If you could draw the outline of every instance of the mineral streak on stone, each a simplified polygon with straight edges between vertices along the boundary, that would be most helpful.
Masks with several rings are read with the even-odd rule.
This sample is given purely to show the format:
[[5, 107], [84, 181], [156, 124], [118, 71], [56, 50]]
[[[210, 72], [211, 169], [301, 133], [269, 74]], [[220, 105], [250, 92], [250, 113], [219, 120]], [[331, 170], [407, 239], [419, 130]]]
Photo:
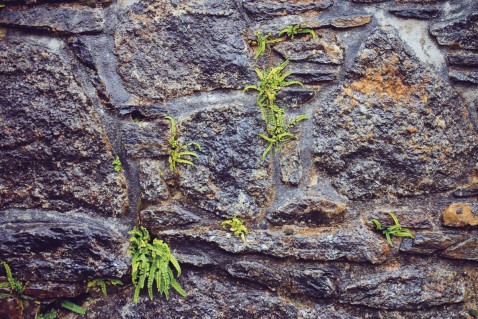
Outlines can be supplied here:
[[0, 26], [4, 26], [24, 28], [43, 30], [55, 32], [72, 34], [93, 33], [104, 31], [105, 23], [103, 9], [95, 8], [63, 6], [54, 7], [47, 5], [27, 7], [11, 7], [7, 6], [0, 11]]
[[119, 17], [120, 22], [114, 36], [118, 61], [118, 71], [124, 81], [126, 89], [132, 94], [136, 95], [140, 101], [160, 101], [174, 97], [183, 96], [199, 91], [209, 91], [223, 88], [234, 89], [241, 89], [255, 80], [251, 60], [252, 56], [247, 50], [247, 46], [242, 34], [246, 26], [232, 1], [225, 1], [221, 6], [229, 15], [208, 14], [209, 9], [214, 8], [214, 3], [208, 2], [202, 4], [205, 14], [190, 14], [179, 6], [175, 7], [170, 1], [163, 0], [158, 2], [143, 0], [129, 8], [124, 15]]
[[361, 47], [353, 65], [347, 72], [343, 84], [319, 108], [315, 117], [316, 163], [320, 169], [330, 174], [336, 187], [349, 198], [368, 198], [382, 196], [386, 194], [403, 195], [414, 195], [447, 190], [463, 180], [471, 165], [471, 158], [476, 152], [476, 140], [463, 103], [457, 94], [436, 74], [416, 58], [398, 37], [394, 29], [376, 29]]
[[478, 204], [474, 203], [465, 203], [457, 202], [449, 205], [444, 211], [442, 215], [443, 223], [445, 226], [454, 227], [463, 227], [478, 226]]
[[0, 39], [0, 86], [3, 90], [0, 99], [0, 209], [11, 207], [33, 208], [38, 207], [63, 211], [79, 208], [107, 215], [119, 214], [125, 211], [128, 205], [125, 180], [122, 174], [114, 171], [112, 163], [114, 158], [112, 150], [101, 124], [82, 88], [75, 80], [70, 63], [62, 59], [58, 53], [45, 45], [11, 39]]
[[258, 20], [270, 19], [279, 16], [303, 13], [309, 11], [321, 11], [333, 6], [335, 0], [297, 0], [293, 1], [287, 0], [244, 0], [243, 5], [248, 14]]
[[323, 225], [331, 225], [343, 222], [345, 213], [347, 209], [345, 205], [327, 200], [322, 198], [310, 197], [304, 197], [302, 198], [293, 198], [281, 207], [272, 210], [266, 217], [272, 225], [290, 225], [294, 224], [298, 225], [311, 227]]
[[475, 36], [478, 29], [478, 12], [472, 12], [467, 16], [462, 16], [458, 18], [441, 22], [438, 22], [432, 25], [430, 29], [431, 34], [436, 37], [439, 44], [455, 48], [470, 49], [478, 49], [478, 38]]
[[465, 198], [474, 197], [478, 197], [478, 187], [471, 187], [469, 188], [460, 188], [453, 192], [453, 196], [459, 198]]
[[404, 267], [397, 270], [369, 275], [365, 275], [342, 282], [339, 288], [340, 302], [348, 304], [359, 305], [376, 308], [394, 310], [406, 310], [419, 309], [446, 304], [460, 303], [464, 300], [466, 292], [464, 280], [459, 274], [430, 266], [425, 268], [413, 267]]
[[32, 281], [58, 281], [80, 282], [89, 278], [114, 277], [122, 277], [128, 269], [129, 258], [126, 254], [126, 239], [114, 230], [108, 222], [97, 218], [84, 215], [65, 214], [51, 211], [29, 210], [10, 210], [0, 212], [0, 260], [8, 262], [16, 276]]

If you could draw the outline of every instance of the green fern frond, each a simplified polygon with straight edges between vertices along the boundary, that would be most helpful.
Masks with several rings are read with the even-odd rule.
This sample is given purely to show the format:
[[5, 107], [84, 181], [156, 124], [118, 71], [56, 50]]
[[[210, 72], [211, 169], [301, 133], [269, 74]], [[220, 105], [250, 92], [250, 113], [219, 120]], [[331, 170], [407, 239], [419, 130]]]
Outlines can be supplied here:
[[173, 286], [173, 282], [174, 276], [170, 264], [177, 272], [178, 277], [181, 273], [181, 269], [179, 264], [174, 256], [171, 252], [168, 245], [161, 240], [156, 238], [152, 240], [147, 229], [141, 226], [139, 231], [135, 228], [129, 232], [131, 236], [130, 241], [131, 244], [129, 250], [133, 256], [132, 261], [132, 274], [133, 284], [135, 287], [135, 291], [133, 299], [134, 304], [138, 302], [140, 290], [144, 287], [147, 278], [146, 285], [150, 299], [153, 300], [153, 287], [155, 281], [159, 293], [169, 299], [169, 290], [171, 286], [184, 297], [187, 295], [181, 293], [184, 291]]
[[86, 292], [88, 293], [91, 290], [97, 290], [101, 291], [104, 296], [107, 296], [107, 285], [111, 285], [115, 286], [124, 284], [119, 279], [113, 278], [105, 278], [103, 279], [96, 279], [88, 281], [87, 286]]
[[245, 237], [244, 235], [248, 233], [248, 230], [245, 225], [244, 225], [242, 220], [235, 216], [233, 216], [233, 217], [227, 220], [222, 222], [221, 225], [224, 228], [229, 228], [229, 229], [234, 235], [235, 236], [240, 237], [245, 243]]
[[470, 315], [477, 319], [478, 319], [478, 311], [473, 309], [470, 309], [469, 312]]
[[66, 309], [77, 314], [83, 315], [86, 314], [86, 309], [85, 309], [78, 305], [68, 300], [64, 300], [61, 302], [61, 306]]
[[115, 172], [121, 172], [121, 168], [122, 166], [119, 156], [117, 155], [112, 163], [114, 167]]
[[58, 315], [58, 313], [55, 309], [51, 309], [49, 312], [42, 314], [39, 315], [35, 318], [38, 319], [56, 319]]
[[194, 146], [200, 151], [202, 151], [200, 144], [196, 142], [189, 142], [181, 145], [178, 140], [176, 124], [175, 120], [170, 116], [163, 116], [170, 121], [171, 125], [171, 134], [169, 140], [170, 147], [170, 151], [168, 161], [170, 169], [173, 172], [179, 173], [178, 164], [181, 164], [195, 166], [189, 159], [192, 157], [199, 158], [196, 152], [189, 151], [189, 147]]
[[298, 25], [293, 25], [285, 27], [284, 29], [280, 31], [279, 36], [280, 36], [285, 33], [288, 36], [292, 39], [294, 39], [294, 36], [300, 34], [310, 34], [313, 38], [314, 39], [317, 37], [315, 31], [311, 30], [313, 29], [305, 28], [301, 28], [300, 24], [296, 24]]
[[399, 222], [398, 219], [393, 213], [389, 212], [388, 214], [390, 215], [394, 222], [394, 225], [384, 228], [381, 223], [377, 220], [372, 218], [371, 222], [375, 225], [376, 229], [380, 231], [384, 234], [389, 245], [393, 247], [393, 243], [391, 237], [391, 236], [404, 237], [414, 238], [414, 236], [411, 230], [402, 227]]
[[271, 45], [282, 41], [283, 40], [279, 38], [277, 39], [269, 39], [273, 36], [269, 33], [263, 36], [262, 35], [261, 31], [256, 31], [255, 34], [257, 38], [256, 42], [257, 44], [257, 50], [254, 56], [254, 59], [257, 60], [259, 56], [265, 53], [268, 48], [270, 50]]

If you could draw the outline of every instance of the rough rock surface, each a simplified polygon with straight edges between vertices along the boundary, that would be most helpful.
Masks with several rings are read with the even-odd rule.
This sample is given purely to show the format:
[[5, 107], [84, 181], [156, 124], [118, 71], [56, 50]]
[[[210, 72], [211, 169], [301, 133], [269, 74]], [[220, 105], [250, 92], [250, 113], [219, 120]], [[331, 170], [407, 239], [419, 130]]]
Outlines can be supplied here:
[[450, 186], [463, 181], [465, 174], [469, 173], [470, 161], [477, 150], [471, 141], [477, 138], [466, 115], [466, 109], [455, 92], [449, 88], [439, 76], [421, 63], [391, 29], [379, 30], [374, 32], [362, 46], [353, 66], [347, 73], [345, 81], [325, 104], [320, 106], [315, 117], [316, 161], [318, 168], [331, 175], [337, 188], [350, 198], [370, 198], [387, 194], [410, 195], [448, 190]]
[[[160, 101], [168, 98], [187, 95], [199, 91], [209, 91], [223, 88], [241, 89], [253, 81], [253, 71], [245, 40], [241, 35], [246, 25], [240, 17], [232, 0], [224, 1], [217, 10], [211, 5], [214, 11], [206, 4], [203, 13], [197, 9], [190, 13], [184, 7], [189, 1], [182, 1], [179, 6], [173, 1], [150, 2], [146, 0], [130, 7], [121, 19], [119, 27], [115, 34], [115, 50], [118, 57], [118, 70], [128, 91], [136, 96], [139, 101]], [[194, 1], [188, 6], [199, 6], [202, 1]]]
[[58, 212], [34, 210], [24, 211], [14, 209], [0, 212], [0, 260], [10, 263], [16, 276], [33, 281], [55, 281], [80, 282], [87, 279], [100, 277], [120, 277], [126, 273], [129, 259], [125, 254], [126, 240], [109, 225], [105, 222], [100, 223], [97, 219], [83, 215], [66, 215]]
[[105, 27], [105, 23], [103, 10], [98, 8], [92, 8], [84, 7], [76, 8], [67, 6], [53, 7], [46, 5], [30, 7], [19, 10], [18, 7], [12, 8], [8, 7], [0, 11], [0, 26], [6, 26], [41, 30], [45, 30], [62, 33], [95, 33], [103, 31]]
[[91, 210], [107, 215], [120, 214], [126, 210], [128, 202], [124, 177], [113, 170], [113, 151], [105, 135], [105, 131], [88, 98], [74, 77], [72, 68], [55, 50], [41, 44], [21, 42], [17, 40], [0, 40], [0, 85], [3, 91], [0, 97], [0, 209], [11, 207], [33, 208], [38, 207], [63, 211], [76, 208]]
[[[138, 319], [142, 318], [407, 319], [471, 319], [467, 311], [478, 308], [478, 230], [476, 226], [478, 190], [478, 96], [475, 89], [477, 66], [477, 3], [473, 0], [121, 0], [4, 0], [0, 13], [0, 259], [9, 262], [15, 278], [28, 283], [25, 292], [41, 302], [26, 301], [22, 319], [33, 319], [68, 298], [88, 309], [85, 317], [62, 310], [58, 318]], [[166, 241], [183, 269], [179, 281], [189, 296], [185, 299], [172, 292], [169, 302], [155, 292], [151, 301], [143, 290], [138, 304], [134, 305], [127, 231], [136, 226], [145, 226], [153, 236]], [[254, 92], [243, 92], [244, 86], [258, 82], [254, 69], [273, 65], [289, 57], [287, 72], [306, 86], [290, 86], [277, 93], [277, 105], [284, 109], [287, 119], [302, 113], [310, 118], [293, 129], [296, 138], [262, 161], [266, 143], [257, 135], [265, 130]], [[179, 165], [179, 172], [170, 172], [168, 160], [171, 127], [164, 115], [176, 118], [179, 143], [198, 141], [202, 147], [193, 166]], [[285, 26], [296, 25], [316, 31], [317, 39], [308, 34], [285, 37], [256, 61], [255, 31], [277, 35]], [[393, 247], [369, 220], [376, 217], [385, 227], [392, 226], [391, 211], [415, 238], [392, 237]], [[86, 290], [88, 279], [120, 278], [125, 285], [108, 288], [108, 296]], [[20, 319], [21, 309], [16, 299], [0, 297], [0, 318]], [[237, 215], [248, 229], [244, 242], [220, 223]], [[117, 173], [112, 162], [117, 155], [123, 165]], [[8, 281], [0, 266], [0, 284]]]

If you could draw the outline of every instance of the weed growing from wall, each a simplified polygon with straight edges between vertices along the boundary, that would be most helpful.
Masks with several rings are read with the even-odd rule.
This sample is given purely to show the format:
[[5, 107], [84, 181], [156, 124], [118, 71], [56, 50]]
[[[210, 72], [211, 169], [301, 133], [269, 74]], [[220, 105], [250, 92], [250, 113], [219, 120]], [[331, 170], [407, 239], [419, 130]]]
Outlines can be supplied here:
[[235, 236], [240, 237], [245, 243], [245, 236], [248, 232], [248, 230], [243, 223], [244, 222], [235, 216], [223, 222], [222, 221], [221, 226], [224, 228], [229, 228], [229, 229]]
[[397, 217], [392, 213], [388, 213], [392, 218], [394, 222], [394, 225], [386, 228], [383, 227], [380, 222], [376, 219], [372, 219], [371, 222], [375, 224], [377, 230], [382, 231], [382, 232], [385, 236], [389, 245], [393, 247], [393, 242], [392, 244], [391, 236], [403, 237], [407, 237], [414, 238], [413, 234], [409, 229], [405, 228], [400, 225]]

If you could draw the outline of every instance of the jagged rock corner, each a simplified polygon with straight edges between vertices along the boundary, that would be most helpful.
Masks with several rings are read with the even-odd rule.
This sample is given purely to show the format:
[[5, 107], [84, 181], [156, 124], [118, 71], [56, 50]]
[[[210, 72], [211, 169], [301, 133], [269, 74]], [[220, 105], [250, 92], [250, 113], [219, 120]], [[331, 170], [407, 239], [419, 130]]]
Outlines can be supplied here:
[[[66, 297], [81, 301], [87, 310], [86, 318], [174, 318], [227, 319], [231, 318], [324, 319], [380, 318], [401, 319], [472, 319], [467, 310], [478, 308], [478, 3], [474, 0], [58, 0], [3, 0], [0, 16], [0, 259], [9, 263], [16, 278], [29, 283], [26, 293], [45, 303]], [[278, 94], [278, 104], [294, 113], [310, 116], [297, 132], [298, 139], [288, 144], [270, 160], [260, 159], [265, 145], [258, 135], [264, 128], [254, 95], [241, 90], [257, 81], [254, 69], [268, 58], [275, 62], [288, 57], [293, 78], [304, 82], [305, 88], [289, 87]], [[184, 299], [174, 293], [168, 302], [158, 295], [153, 302], [143, 293], [138, 304], [132, 303], [133, 289], [129, 278], [128, 232], [137, 222], [146, 227], [154, 235], [167, 241], [184, 269], [179, 281], [189, 295]], [[181, 139], [198, 141], [203, 148], [195, 167], [182, 167], [179, 178], [167, 170], [169, 124], [162, 117], [168, 113], [177, 119]], [[298, 24], [316, 30], [316, 40], [306, 35], [276, 45], [256, 62], [250, 42], [256, 30], [277, 34], [284, 26]], [[391, 226], [390, 212], [415, 233], [415, 238], [395, 238], [392, 248], [368, 221], [374, 217]], [[93, 278], [122, 278], [127, 285], [113, 288], [108, 295], [85, 300], [86, 282]], [[250, 230], [245, 243], [219, 226], [225, 216], [240, 215]], [[0, 298], [0, 318], [19, 318], [20, 309], [13, 299]], [[24, 318], [35, 318], [41, 308], [37, 303], [25, 301]], [[111, 162], [118, 154], [123, 167], [116, 173]], [[64, 311], [59, 318], [75, 318]]]

